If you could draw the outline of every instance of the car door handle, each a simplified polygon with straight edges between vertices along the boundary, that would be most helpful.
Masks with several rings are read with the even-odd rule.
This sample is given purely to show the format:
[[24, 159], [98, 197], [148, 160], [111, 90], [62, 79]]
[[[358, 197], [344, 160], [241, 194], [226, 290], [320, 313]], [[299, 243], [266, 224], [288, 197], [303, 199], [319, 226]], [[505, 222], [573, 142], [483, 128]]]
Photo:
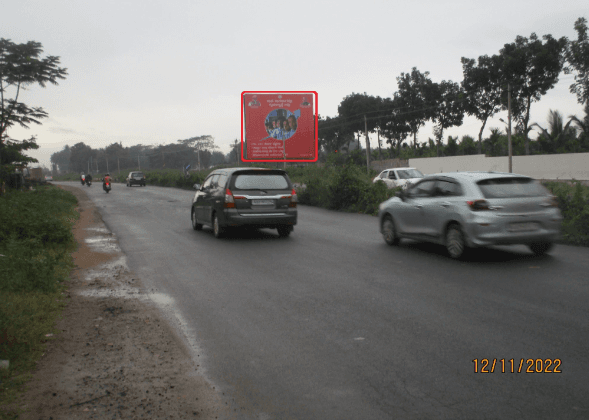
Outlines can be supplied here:
[[448, 207], [452, 204], [450, 203], [445, 201], [446, 202], [442, 202], [440, 205], [443, 207]]
[[423, 208], [423, 205], [419, 204], [417, 204], [415, 205], [413, 206], [419, 209]]

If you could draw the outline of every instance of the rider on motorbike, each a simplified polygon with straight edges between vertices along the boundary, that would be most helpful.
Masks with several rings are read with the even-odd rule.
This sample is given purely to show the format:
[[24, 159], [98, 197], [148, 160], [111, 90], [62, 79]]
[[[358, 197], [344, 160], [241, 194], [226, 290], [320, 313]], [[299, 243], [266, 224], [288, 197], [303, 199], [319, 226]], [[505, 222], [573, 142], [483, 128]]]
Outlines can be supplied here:
[[85, 182], [85, 178], [86, 176], [84, 172], [82, 172], [80, 176], [81, 183], [83, 186]]
[[92, 177], [90, 173], [89, 172], [86, 176], [85, 174], [85, 179], [87, 183], [91, 183], [92, 181]]

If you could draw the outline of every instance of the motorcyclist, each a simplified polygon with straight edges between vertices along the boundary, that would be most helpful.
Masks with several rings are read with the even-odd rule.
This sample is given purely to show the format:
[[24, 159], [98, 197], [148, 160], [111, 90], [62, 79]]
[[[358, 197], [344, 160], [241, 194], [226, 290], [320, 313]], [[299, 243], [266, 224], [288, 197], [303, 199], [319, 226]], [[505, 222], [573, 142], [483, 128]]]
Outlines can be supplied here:
[[85, 176], [84, 172], [82, 172], [80, 176], [81, 184], [84, 185], [85, 181], [86, 174]]
[[92, 180], [92, 177], [90, 173], [89, 173], [86, 175], [85, 176], [86, 181], [90, 182], [91, 184]]
[[[109, 173], [106, 173], [103, 179], [103, 189], [108, 193], [109, 189], [110, 191], [110, 187], [111, 179]], [[107, 182], [109, 185], [108, 189], [107, 187]]]

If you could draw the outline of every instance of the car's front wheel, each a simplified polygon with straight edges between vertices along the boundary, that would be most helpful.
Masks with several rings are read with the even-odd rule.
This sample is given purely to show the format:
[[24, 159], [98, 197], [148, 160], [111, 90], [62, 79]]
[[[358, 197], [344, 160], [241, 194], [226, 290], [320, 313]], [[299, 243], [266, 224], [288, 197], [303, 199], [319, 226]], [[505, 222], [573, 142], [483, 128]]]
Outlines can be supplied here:
[[279, 226], [278, 228], [277, 226], [278, 235], [281, 237], [285, 237], [289, 236], [292, 231], [293, 231], [293, 227], [291, 226]]
[[383, 238], [388, 245], [399, 245], [400, 239], [397, 234], [395, 227], [394, 222], [391, 216], [387, 215], [383, 221], [382, 230], [383, 234]]
[[196, 217], [194, 209], [192, 209], [191, 214], [191, 216], [192, 226], [194, 230], [201, 230], [203, 226], [203, 225], [198, 223]]
[[554, 245], [552, 242], [540, 242], [536, 243], [533, 243], [529, 245], [530, 248], [533, 253], [538, 256], [543, 255], [552, 249]]
[[219, 221], [217, 214], [214, 214], [213, 219], [213, 232], [215, 237], [218, 238], [222, 237], [224, 232], [224, 229], [220, 226]]
[[458, 259], [464, 256], [466, 249], [466, 244], [465, 240], [464, 235], [460, 226], [456, 224], [453, 224], [448, 227], [446, 234], [446, 239], [445, 243], [448, 254], [451, 258]]

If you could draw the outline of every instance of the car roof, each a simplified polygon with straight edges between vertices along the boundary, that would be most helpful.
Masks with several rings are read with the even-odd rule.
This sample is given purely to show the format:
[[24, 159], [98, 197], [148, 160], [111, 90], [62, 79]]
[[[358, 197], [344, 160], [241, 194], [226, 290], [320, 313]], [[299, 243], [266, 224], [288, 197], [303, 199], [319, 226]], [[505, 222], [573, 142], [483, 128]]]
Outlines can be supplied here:
[[385, 171], [396, 170], [405, 170], [412, 169], [416, 169], [418, 168], [410, 167], [394, 167], [396, 168], [391, 168], [385, 169], [382, 171], [381, 172]]
[[287, 173], [283, 169], [273, 168], [248, 167], [235, 167], [231, 168], [224, 168], [215, 170], [210, 174], [224, 174], [228, 175], [237, 172], [260, 171], [278, 172], [286, 174]]
[[530, 177], [523, 175], [505, 172], [481, 171], [459, 171], [455, 172], [449, 172], [432, 174], [427, 177], [446, 177], [453, 178], [466, 181], [474, 181], [474, 182], [486, 179], [499, 178], [508, 178], [512, 177], [525, 178], [530, 178]]

